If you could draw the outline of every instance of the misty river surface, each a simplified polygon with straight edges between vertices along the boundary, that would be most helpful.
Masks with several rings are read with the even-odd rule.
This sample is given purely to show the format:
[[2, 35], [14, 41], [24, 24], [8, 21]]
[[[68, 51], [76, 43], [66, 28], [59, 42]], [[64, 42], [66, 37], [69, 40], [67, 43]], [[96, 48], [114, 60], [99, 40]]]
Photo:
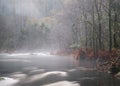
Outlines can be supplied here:
[[59, 56], [51, 55], [48, 53], [18, 53], [14, 54], [0, 54], [0, 77], [5, 77], [5, 79], [0, 81], [0, 86], [119, 86], [120, 84], [120, 80], [117, 79], [109, 75], [109, 74], [97, 72], [96, 70], [88, 68], [82, 67], [76, 67], [75, 63], [71, 57], [67, 56]]

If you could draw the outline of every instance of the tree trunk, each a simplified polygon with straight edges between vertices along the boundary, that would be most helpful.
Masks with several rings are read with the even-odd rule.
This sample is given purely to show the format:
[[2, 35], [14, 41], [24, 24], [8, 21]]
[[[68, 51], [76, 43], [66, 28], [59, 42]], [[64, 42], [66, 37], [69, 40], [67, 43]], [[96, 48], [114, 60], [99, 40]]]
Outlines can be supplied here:
[[112, 25], [111, 16], [111, 9], [112, 11], [111, 6], [112, 0], [109, 0], [109, 14], [108, 12], [109, 18], [109, 52], [113, 51], [112, 50], [112, 30], [111, 23]]

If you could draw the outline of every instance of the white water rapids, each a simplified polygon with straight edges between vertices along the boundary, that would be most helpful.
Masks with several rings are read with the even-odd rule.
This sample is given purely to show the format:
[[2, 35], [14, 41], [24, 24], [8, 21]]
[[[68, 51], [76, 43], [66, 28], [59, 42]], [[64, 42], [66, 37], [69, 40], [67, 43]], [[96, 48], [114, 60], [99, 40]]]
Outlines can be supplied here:
[[24, 56], [28, 56], [32, 55], [41, 56], [50, 56], [50, 53], [48, 52], [35, 52], [31, 53], [27, 52], [29, 53], [9, 53], [11, 54], [7, 53], [1, 53], [0, 55], [5, 56], [10, 56], [14, 57], [19, 56], [17, 57], [21, 56], [19, 57]]
[[0, 86], [12, 86], [18, 82], [20, 80], [18, 80], [11, 78], [5, 77], [1, 77], [5, 79], [1, 80], [0, 81]]

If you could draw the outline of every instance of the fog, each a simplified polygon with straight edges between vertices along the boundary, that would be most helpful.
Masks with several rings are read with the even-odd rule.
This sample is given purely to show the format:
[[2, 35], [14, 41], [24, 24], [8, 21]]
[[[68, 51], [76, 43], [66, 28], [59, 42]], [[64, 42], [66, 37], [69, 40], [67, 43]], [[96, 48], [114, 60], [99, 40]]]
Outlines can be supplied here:
[[[0, 51], [3, 52], [10, 52], [19, 50], [23, 51], [27, 51], [42, 50], [61, 50], [68, 49], [74, 46], [79, 46], [79, 48], [88, 48], [93, 49], [95, 53], [96, 52], [103, 49], [104, 50], [111, 50], [113, 46], [114, 47], [120, 47], [119, 34], [120, 30], [119, 29], [119, 13], [118, 8], [119, 10], [119, 4], [117, 0], [116, 0], [111, 4], [111, 8], [110, 8], [108, 2], [110, 1], [96, 0], [44, 0], [19, 0], [21, 1], [15, 0], [0, 0], [0, 43], [1, 43], [0, 47]], [[111, 22], [108, 14], [114, 14], [110, 18], [114, 20], [113, 25], [109, 23]], [[108, 9], [109, 7], [111, 11]], [[115, 28], [117, 29], [112, 29]]]
[[1, 12], [5, 14], [3, 15], [12, 15], [16, 14], [18, 16], [34, 17], [36, 17], [40, 18], [48, 16], [52, 13], [49, 12], [54, 9], [54, 10], [59, 9], [60, 9], [61, 6], [60, 1], [56, 0], [51, 0], [53, 1], [47, 0], [20, 0], [22, 1], [14, 0], [0, 0], [1, 2], [1, 6], [0, 4], [1, 8]]
[[120, 72], [120, 0], [0, 0], [0, 85], [10, 86], [12, 83], [15, 86], [74, 86], [111, 86], [119, 86]]
[[[1, 51], [12, 51], [23, 50], [21, 51], [28, 50], [37, 50], [46, 49], [50, 50], [54, 48], [55, 49], [56, 47], [56, 49], [60, 47], [57, 38], [58, 38], [57, 36], [59, 32], [56, 31], [61, 28], [55, 27], [57, 23], [57, 18], [55, 18], [55, 12], [62, 9], [62, 0], [24, 0], [19, 0], [21, 1], [15, 0], [0, 0], [0, 25], [1, 34], [0, 38], [4, 40], [2, 40], [1, 39], [2, 44], [1, 47]], [[4, 44], [3, 42], [4, 41]]]

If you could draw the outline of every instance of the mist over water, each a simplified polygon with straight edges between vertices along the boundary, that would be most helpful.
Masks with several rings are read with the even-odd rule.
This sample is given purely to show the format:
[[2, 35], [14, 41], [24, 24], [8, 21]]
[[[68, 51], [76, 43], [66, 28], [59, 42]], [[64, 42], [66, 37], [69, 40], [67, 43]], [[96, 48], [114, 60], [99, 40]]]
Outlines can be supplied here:
[[[60, 24], [58, 24], [58, 20], [56, 16], [58, 15], [59, 11], [61, 11], [63, 6], [63, 1], [61, 0], [23, 0], [17, 1], [19, 0], [0, 0], [0, 27], [1, 33], [0, 38], [1, 36], [3, 40], [0, 41], [4, 41], [3, 42], [0, 47], [1, 47], [1, 51], [5, 52], [22, 51], [33, 51], [47, 49], [45, 50], [59, 49], [61, 46], [63, 44], [58, 42], [62, 39], [58, 36], [62, 34], [58, 34], [58, 30], [62, 28], [55, 27]], [[58, 39], [59, 38], [61, 39]]]
[[120, 12], [119, 7], [120, 9], [120, 4], [119, 0], [0, 0], [0, 86], [120, 86], [119, 78], [120, 80], [120, 75], [119, 73], [114, 76], [107, 73], [108, 72], [114, 73], [114, 70], [111, 70], [115, 64], [117, 72], [119, 72], [119, 64], [120, 40]]

